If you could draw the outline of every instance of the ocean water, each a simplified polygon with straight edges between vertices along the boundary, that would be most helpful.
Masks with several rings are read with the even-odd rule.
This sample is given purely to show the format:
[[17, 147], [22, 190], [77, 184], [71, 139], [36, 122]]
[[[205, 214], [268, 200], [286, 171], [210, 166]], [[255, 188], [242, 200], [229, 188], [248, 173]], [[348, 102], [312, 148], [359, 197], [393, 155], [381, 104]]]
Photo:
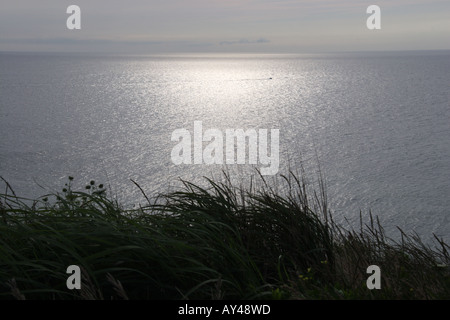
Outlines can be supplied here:
[[[107, 185], [109, 191], [122, 202], [130, 205], [145, 202], [143, 195], [130, 179], [139, 183], [149, 196], [170, 190], [180, 184], [179, 177], [197, 182], [204, 176], [220, 177], [223, 165], [175, 165], [170, 158], [172, 149], [177, 143], [170, 140], [173, 130], [184, 128], [193, 133], [194, 121], [202, 121], [203, 129], [280, 129], [279, 176], [270, 177], [275, 181], [288, 170], [303, 165], [312, 185], [320, 170], [326, 182], [329, 206], [336, 220], [358, 227], [360, 211], [365, 218], [370, 211], [379, 218], [388, 233], [395, 237], [397, 225], [407, 232], [415, 232], [427, 239], [434, 233], [450, 241], [450, 52], [397, 52], [385, 53], [285, 55], [214, 55], [131, 56], [28, 53], [0, 53], [0, 175], [8, 181], [19, 195], [34, 198], [62, 188], [70, 175], [75, 177], [75, 185], [81, 188], [91, 179]], [[248, 182], [255, 171], [251, 165], [230, 165], [225, 168], [234, 179]]]

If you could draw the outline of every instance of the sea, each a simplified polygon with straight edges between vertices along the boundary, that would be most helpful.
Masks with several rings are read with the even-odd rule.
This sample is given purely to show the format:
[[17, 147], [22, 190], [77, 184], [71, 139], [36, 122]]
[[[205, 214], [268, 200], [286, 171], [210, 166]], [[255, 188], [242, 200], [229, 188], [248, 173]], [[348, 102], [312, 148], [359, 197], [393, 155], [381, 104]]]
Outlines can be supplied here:
[[[389, 237], [397, 238], [400, 234], [399, 228], [405, 232], [418, 234], [427, 243], [435, 236], [450, 242], [450, 51], [411, 51], [407, 52], [384, 52], [305, 54], [201, 54], [131, 55], [64, 53], [0, 52], [0, 175], [19, 196], [34, 199], [52, 192], [60, 192], [72, 175], [71, 188], [82, 190], [91, 180], [105, 185], [109, 194], [125, 206], [131, 207], [146, 204], [146, 198], [179, 189], [184, 180], [204, 185], [205, 177], [222, 180], [225, 173], [238, 185], [262, 183], [257, 170], [264, 166], [247, 163], [209, 164], [175, 164], [171, 154], [177, 143], [172, 136], [179, 128], [193, 135], [195, 122], [201, 121], [203, 130], [215, 129], [225, 133], [227, 129], [279, 130], [279, 171], [263, 178], [276, 188], [282, 188], [285, 176], [292, 172], [302, 175], [313, 193], [325, 187], [328, 207], [336, 221], [346, 227], [359, 229], [361, 216], [365, 224], [370, 215], [377, 217]], [[0, 193], [11, 192], [1, 180]]]

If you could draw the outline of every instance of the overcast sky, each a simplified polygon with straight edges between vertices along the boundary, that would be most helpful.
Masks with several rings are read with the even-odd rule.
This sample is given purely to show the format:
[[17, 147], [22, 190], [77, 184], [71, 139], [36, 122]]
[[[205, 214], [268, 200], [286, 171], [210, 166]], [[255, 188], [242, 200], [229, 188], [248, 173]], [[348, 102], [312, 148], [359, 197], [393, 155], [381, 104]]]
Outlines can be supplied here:
[[[158, 52], [287, 52], [293, 53], [330, 51], [450, 49], [450, 0], [303, 0], [107, 0], [38, 0], [2, 0], [0, 8], [0, 51], [96, 51], [149, 53]], [[81, 7], [81, 30], [68, 30], [66, 26], [67, 15], [66, 10], [71, 3]], [[381, 30], [368, 30], [366, 26], [367, 15], [366, 10], [371, 3], [381, 7]]]

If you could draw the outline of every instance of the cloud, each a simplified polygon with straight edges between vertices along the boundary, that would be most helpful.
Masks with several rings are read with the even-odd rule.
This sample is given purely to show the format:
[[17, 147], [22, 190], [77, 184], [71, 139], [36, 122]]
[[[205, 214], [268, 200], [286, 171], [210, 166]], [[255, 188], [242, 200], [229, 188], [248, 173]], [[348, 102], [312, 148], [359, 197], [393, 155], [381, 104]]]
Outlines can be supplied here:
[[237, 41], [224, 41], [220, 42], [220, 45], [237, 45], [256, 44], [261, 44], [268, 43], [271, 41], [264, 38], [260, 38], [256, 40], [242, 39], [241, 39]]
[[409, 43], [408, 48], [448, 49], [450, 45], [448, 41], [450, 26], [448, 15], [450, 8], [450, 0], [400, 0], [396, 1], [380, 0], [374, 2], [382, 8], [382, 32], [371, 33], [366, 29], [367, 9], [373, 0], [188, 0], [132, 0], [125, 6], [121, 0], [96, 1], [76, 0], [81, 9], [81, 30], [68, 30], [66, 26], [67, 15], [66, 7], [73, 2], [66, 0], [56, 6], [55, 0], [25, 1], [2, 0], [2, 8], [0, 12], [0, 50], [87, 50], [119, 51], [138, 49], [144, 51], [232, 51], [297, 52], [320, 45], [320, 50], [365, 50], [376, 45], [380, 50], [390, 50], [395, 46]]

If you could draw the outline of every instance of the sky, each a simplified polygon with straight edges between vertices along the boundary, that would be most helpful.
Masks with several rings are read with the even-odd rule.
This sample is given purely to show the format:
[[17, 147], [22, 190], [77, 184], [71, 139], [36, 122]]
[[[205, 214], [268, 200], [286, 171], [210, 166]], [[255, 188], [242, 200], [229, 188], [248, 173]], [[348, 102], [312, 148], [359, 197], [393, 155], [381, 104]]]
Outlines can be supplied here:
[[[0, 51], [117, 52], [141, 53], [230, 52], [287, 53], [354, 51], [431, 50], [450, 50], [450, 0], [444, 0], [295, 0], [96, 0], [2, 0], [0, 8]], [[65, 24], [69, 16], [66, 12], [69, 5], [78, 5], [81, 10], [81, 30], [69, 30]], [[366, 10], [372, 3], [381, 7], [381, 30], [369, 30], [366, 25], [369, 15]]]

